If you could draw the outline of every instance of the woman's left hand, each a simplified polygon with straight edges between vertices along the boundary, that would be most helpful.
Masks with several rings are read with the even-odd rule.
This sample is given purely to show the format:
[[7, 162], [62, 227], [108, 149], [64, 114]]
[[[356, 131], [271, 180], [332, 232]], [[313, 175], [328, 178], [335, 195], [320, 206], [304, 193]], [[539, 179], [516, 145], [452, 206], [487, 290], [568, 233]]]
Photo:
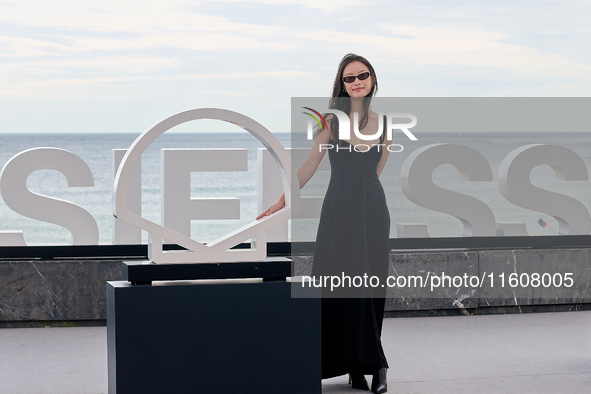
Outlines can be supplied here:
[[256, 220], [258, 220], [266, 216], [268, 216], [272, 214], [285, 207], [285, 194], [282, 194], [282, 195], [277, 202], [270, 207], [265, 211], [258, 216], [257, 216]]

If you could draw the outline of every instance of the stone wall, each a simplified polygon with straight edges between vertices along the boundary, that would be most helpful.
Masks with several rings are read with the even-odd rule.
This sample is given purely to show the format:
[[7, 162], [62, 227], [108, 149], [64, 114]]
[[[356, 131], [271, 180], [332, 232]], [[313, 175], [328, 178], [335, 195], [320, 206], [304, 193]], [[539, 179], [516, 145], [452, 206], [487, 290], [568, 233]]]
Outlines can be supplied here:
[[0, 261], [0, 322], [29, 321], [61, 321], [106, 320], [106, 280], [122, 280], [121, 260], [96, 260], [28, 260]]
[[[586, 309], [586, 305], [591, 306], [591, 248], [555, 248], [551, 249], [477, 250], [429, 250], [395, 251], [390, 254], [389, 274], [395, 277], [421, 277], [425, 286], [388, 287], [386, 310], [389, 315], [422, 314], [478, 313], [486, 311], [503, 312], [510, 308], [518, 308], [517, 312], [529, 310], [560, 310], [561, 306], [578, 309]], [[65, 259], [61, 260], [10, 260], [0, 261], [0, 322], [61, 321], [101, 321], [106, 319], [105, 296], [106, 281], [123, 279], [120, 259]], [[433, 277], [440, 278], [444, 276], [470, 278], [477, 277], [481, 283], [474, 287], [475, 282], [445, 288], [440, 286], [431, 288], [434, 283]], [[294, 275], [309, 275], [312, 264], [312, 255], [294, 255]], [[551, 276], [557, 285], [559, 277], [563, 285], [546, 287], [541, 283], [535, 288], [530, 282], [525, 287], [525, 280], [531, 281], [534, 273], [545, 274], [546, 284]], [[518, 279], [521, 274], [522, 283], [514, 287], [510, 287], [509, 278], [511, 274]], [[566, 287], [565, 282], [567, 272], [571, 274], [572, 286]]]
[[[517, 312], [530, 311], [547, 311], [573, 309], [588, 309], [580, 306], [587, 303], [591, 309], [591, 248], [554, 248], [550, 249], [476, 250], [417, 250], [392, 252], [390, 256], [389, 276], [406, 278], [406, 287], [388, 286], [386, 310], [391, 315], [408, 315], [412, 311], [425, 311], [413, 315], [445, 314], [454, 313], [472, 314], [479, 310], [483, 313], [503, 313], [515, 307]], [[313, 259], [311, 255], [294, 256], [295, 275], [310, 275]], [[451, 286], [442, 286], [443, 277], [448, 285], [451, 281]]]

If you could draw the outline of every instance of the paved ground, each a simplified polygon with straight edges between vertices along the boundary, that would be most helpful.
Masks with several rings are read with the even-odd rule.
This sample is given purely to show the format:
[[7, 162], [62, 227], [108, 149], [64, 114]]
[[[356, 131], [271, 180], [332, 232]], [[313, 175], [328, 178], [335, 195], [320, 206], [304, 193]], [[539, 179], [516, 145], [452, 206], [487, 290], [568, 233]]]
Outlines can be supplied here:
[[[389, 393], [591, 393], [591, 311], [536, 314], [409, 318], [385, 319], [383, 337], [386, 353], [391, 366], [388, 372]], [[0, 329], [0, 393], [74, 393], [107, 393], [106, 327], [89, 327], [84, 328], [34, 328]], [[323, 393], [362, 393], [349, 388], [346, 376], [324, 381]]]

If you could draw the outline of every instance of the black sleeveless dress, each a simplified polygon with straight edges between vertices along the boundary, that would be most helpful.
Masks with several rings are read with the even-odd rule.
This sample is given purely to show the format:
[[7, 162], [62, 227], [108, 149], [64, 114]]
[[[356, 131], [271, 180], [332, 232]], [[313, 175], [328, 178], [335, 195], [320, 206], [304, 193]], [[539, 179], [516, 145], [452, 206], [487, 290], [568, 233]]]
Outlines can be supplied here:
[[[382, 327], [389, 259], [389, 235], [390, 221], [385, 195], [376, 170], [385, 147], [376, 145], [367, 151], [365, 146], [360, 146], [358, 152], [347, 141], [342, 141], [341, 147], [329, 150], [331, 176], [321, 213], [315, 248], [312, 273], [316, 278], [327, 275], [368, 277], [375, 276], [379, 278], [379, 285], [376, 289], [370, 286], [353, 289], [342, 289], [339, 296], [329, 289], [323, 288], [322, 309], [322, 379], [354, 372], [371, 374], [381, 367], [388, 367], [380, 339]], [[339, 297], [355, 297], [351, 298], [334, 298]]]

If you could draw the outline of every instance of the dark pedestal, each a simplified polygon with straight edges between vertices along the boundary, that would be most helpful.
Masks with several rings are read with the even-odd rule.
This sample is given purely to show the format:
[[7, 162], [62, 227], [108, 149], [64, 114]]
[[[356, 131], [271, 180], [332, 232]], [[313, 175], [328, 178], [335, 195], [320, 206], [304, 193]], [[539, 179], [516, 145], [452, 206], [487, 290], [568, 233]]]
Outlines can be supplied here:
[[108, 354], [109, 393], [321, 393], [320, 324], [320, 299], [291, 299], [290, 283], [283, 281], [264, 281], [256, 283], [174, 284], [133, 285], [128, 282], [107, 282]]

